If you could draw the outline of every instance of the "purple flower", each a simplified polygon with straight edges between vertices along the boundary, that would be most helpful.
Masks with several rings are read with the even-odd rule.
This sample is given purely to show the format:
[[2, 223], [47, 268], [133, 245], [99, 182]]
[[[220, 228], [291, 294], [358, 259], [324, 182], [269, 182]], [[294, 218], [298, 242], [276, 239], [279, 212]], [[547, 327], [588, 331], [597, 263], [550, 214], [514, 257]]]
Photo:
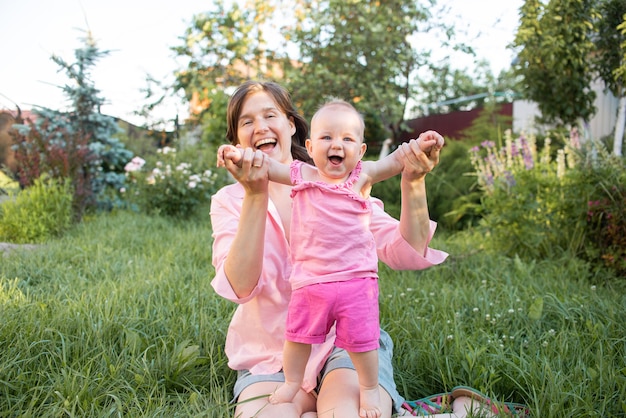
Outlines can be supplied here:
[[511, 172], [507, 170], [504, 174], [505, 174], [506, 181], [509, 187], [511, 187], [515, 186], [516, 182], [515, 178]]

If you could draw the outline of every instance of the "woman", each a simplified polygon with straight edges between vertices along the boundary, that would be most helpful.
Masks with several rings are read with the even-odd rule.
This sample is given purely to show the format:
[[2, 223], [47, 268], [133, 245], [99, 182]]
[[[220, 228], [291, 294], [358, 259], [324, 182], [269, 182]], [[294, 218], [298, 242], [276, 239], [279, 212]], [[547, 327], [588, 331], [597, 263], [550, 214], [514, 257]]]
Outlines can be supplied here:
[[[233, 144], [239, 144], [243, 149], [243, 164], [239, 167], [230, 161], [225, 166], [238, 182], [220, 190], [212, 199], [211, 218], [213, 229], [213, 262], [216, 272], [212, 285], [217, 293], [239, 305], [231, 321], [226, 341], [226, 350], [231, 368], [239, 372], [234, 390], [237, 403], [235, 417], [316, 417], [327, 417], [357, 418], [359, 405], [359, 387], [356, 373], [347, 353], [334, 347], [334, 330], [330, 333], [325, 343], [313, 346], [303, 385], [292, 403], [268, 404], [268, 397], [285, 380], [282, 371], [282, 353], [287, 308], [291, 293], [288, 243], [291, 214], [291, 186], [268, 181], [268, 163], [263, 154], [288, 165], [295, 159], [310, 161], [303, 146], [308, 134], [308, 124], [297, 112], [287, 91], [275, 83], [249, 81], [239, 87], [229, 101], [227, 116], [227, 138]], [[414, 141], [415, 147], [403, 147], [404, 168], [401, 182], [402, 202], [400, 222], [384, 213], [381, 201], [373, 199], [372, 232], [375, 237], [379, 259], [395, 269], [423, 269], [444, 261], [448, 254], [427, 247], [437, 225], [429, 219], [424, 177], [439, 161], [439, 149], [425, 155]], [[393, 346], [388, 334], [381, 330], [379, 357], [379, 387], [383, 417], [390, 417], [393, 411], [400, 411], [403, 400], [396, 390], [391, 363]]]

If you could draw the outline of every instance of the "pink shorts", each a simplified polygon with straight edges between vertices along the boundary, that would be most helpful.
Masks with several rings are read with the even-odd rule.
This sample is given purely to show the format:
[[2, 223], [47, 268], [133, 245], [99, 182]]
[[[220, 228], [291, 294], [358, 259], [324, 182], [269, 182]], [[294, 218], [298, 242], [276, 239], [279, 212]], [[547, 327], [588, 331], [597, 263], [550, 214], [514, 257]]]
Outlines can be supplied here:
[[289, 305], [285, 337], [289, 341], [307, 344], [318, 344], [324, 342], [332, 326], [336, 321], [336, 346], [352, 352], [363, 352], [375, 350], [379, 347], [380, 328], [379, 323], [378, 287], [377, 278], [357, 278], [347, 281], [324, 283], [306, 286], [293, 291]]

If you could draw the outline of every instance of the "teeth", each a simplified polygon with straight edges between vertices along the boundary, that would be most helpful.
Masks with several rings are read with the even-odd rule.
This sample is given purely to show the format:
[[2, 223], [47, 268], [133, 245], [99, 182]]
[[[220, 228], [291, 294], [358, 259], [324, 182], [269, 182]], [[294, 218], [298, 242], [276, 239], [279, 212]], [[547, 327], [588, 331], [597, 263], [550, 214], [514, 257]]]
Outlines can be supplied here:
[[276, 143], [275, 139], [269, 138], [265, 139], [263, 139], [255, 143], [255, 147], [259, 147], [266, 144], [272, 144]]

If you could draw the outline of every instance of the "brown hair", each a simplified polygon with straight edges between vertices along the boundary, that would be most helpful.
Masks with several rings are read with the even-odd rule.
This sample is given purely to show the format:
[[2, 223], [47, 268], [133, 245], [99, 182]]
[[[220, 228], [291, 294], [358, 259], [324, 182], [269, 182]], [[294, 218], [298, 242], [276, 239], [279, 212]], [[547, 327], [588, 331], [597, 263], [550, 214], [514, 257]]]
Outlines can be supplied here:
[[226, 137], [229, 142], [234, 145], [238, 144], [237, 132], [238, 128], [238, 120], [241, 113], [244, 101], [249, 95], [258, 92], [264, 92], [271, 96], [276, 103], [278, 107], [289, 119], [293, 120], [296, 130], [292, 137], [291, 152], [293, 158], [307, 162], [311, 162], [311, 158], [308, 154], [304, 145], [309, 133], [309, 127], [307, 121], [299, 113], [296, 109], [289, 93], [285, 88], [274, 82], [269, 81], [265, 82], [250, 80], [240, 85], [232, 95], [229, 101], [227, 109], [227, 128]]

